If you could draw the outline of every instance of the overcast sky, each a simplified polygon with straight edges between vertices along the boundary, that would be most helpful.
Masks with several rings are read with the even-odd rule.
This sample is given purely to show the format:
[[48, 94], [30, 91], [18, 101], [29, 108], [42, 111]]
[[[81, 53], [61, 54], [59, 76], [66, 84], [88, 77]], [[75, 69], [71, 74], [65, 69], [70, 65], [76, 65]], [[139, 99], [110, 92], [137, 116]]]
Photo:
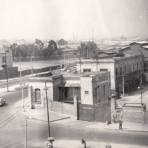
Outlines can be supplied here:
[[0, 39], [32, 39], [36, 38], [45, 39], [57, 39], [62, 38], [69, 39], [73, 39], [73, 37], [77, 39], [91, 39], [92, 37], [96, 39], [107, 37], [126, 36], [148, 36], [148, 0], [0, 0]]

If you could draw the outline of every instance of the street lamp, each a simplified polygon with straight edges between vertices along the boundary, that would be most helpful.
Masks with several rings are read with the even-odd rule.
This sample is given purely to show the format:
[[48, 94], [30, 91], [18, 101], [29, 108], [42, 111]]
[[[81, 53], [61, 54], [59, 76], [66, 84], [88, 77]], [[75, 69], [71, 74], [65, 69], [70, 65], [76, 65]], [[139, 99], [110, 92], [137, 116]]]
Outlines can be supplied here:
[[28, 138], [27, 135], [28, 137], [28, 132], [27, 128], [28, 124], [27, 119], [28, 121], [28, 117], [25, 117], [26, 124], [25, 125], [26, 129], [25, 127], [25, 148], [27, 148], [27, 144], [28, 140], [27, 142]]
[[5, 54], [4, 60], [4, 64], [1, 66], [5, 69], [6, 79], [7, 83], [6, 81], [7, 88], [7, 93], [9, 91], [8, 86], [8, 72], [7, 65], [8, 67], [7, 62], [7, 55], [6, 54], [10, 51], [6, 50], [4, 54]]
[[47, 85], [45, 80], [45, 84], [46, 98], [46, 102], [47, 108], [46, 106], [47, 110], [47, 114], [48, 126], [48, 137], [50, 137], [50, 126], [49, 113], [49, 109], [48, 105], [49, 107], [48, 103], [47, 90]]

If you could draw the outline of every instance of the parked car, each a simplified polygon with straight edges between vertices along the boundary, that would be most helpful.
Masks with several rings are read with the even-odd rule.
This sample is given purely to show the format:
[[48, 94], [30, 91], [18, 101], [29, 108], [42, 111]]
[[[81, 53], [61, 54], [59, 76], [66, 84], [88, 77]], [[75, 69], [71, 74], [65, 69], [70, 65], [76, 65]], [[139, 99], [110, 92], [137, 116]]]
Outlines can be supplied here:
[[0, 106], [2, 106], [6, 104], [6, 100], [4, 98], [0, 97]]

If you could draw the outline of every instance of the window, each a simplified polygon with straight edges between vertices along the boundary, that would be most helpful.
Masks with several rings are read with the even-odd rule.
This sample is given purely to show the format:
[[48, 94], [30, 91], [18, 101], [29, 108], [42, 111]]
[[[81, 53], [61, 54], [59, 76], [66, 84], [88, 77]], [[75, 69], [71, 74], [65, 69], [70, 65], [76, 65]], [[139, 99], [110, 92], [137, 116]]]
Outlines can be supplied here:
[[2, 62], [5, 63], [6, 63], [6, 56], [3, 56], [2, 58]]
[[133, 73], [135, 71], [135, 67], [133, 63]]
[[35, 91], [35, 103], [40, 104], [41, 104], [41, 94], [40, 89], [36, 88]]
[[90, 92], [86, 91], [85, 90], [85, 94], [88, 94]]
[[101, 67], [100, 72], [107, 72], [108, 70], [109, 69], [102, 68]]
[[83, 69], [83, 72], [91, 72], [91, 69]]
[[126, 74], [126, 66], [124, 66], [124, 74]]
[[139, 69], [138, 63], [137, 62], [137, 72]]
[[94, 94], [92, 95], [97, 96], [97, 88], [94, 88], [93, 92]]
[[120, 75], [122, 75], [122, 67], [120, 67]]
[[118, 74], [118, 69], [116, 67], [115, 73], [116, 71], [116, 77]]

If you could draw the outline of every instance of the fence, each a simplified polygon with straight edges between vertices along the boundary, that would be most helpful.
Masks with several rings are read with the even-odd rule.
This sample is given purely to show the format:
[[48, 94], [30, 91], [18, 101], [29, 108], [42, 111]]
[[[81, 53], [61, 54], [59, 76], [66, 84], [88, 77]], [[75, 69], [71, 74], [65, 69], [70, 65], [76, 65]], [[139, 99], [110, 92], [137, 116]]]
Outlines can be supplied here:
[[9, 78], [13, 78], [18, 76], [19, 75], [18, 68], [16, 67], [7, 67], [9, 68], [0, 70], [0, 79], [6, 79], [8, 77]]
[[80, 120], [91, 121], [97, 121], [102, 122], [111, 121], [111, 107], [110, 102], [105, 102], [107, 103], [103, 102], [105, 103], [101, 103], [94, 105], [79, 104], [79, 118]]
[[[5, 79], [8, 77], [9, 78], [11, 78], [18, 77], [20, 74], [19, 70], [18, 72], [18, 67], [7, 67], [9, 68], [0, 70], [0, 80]], [[63, 65], [56, 65], [47, 67], [35, 69], [29, 69], [21, 71], [21, 74], [23, 76], [31, 74], [35, 73], [33, 74], [37, 73], [49, 71], [57, 70], [61, 68], [62, 68]]]
[[72, 104], [61, 102], [53, 101], [49, 101], [49, 107], [51, 111], [53, 111], [65, 114], [76, 116], [76, 108], [74, 104]]

